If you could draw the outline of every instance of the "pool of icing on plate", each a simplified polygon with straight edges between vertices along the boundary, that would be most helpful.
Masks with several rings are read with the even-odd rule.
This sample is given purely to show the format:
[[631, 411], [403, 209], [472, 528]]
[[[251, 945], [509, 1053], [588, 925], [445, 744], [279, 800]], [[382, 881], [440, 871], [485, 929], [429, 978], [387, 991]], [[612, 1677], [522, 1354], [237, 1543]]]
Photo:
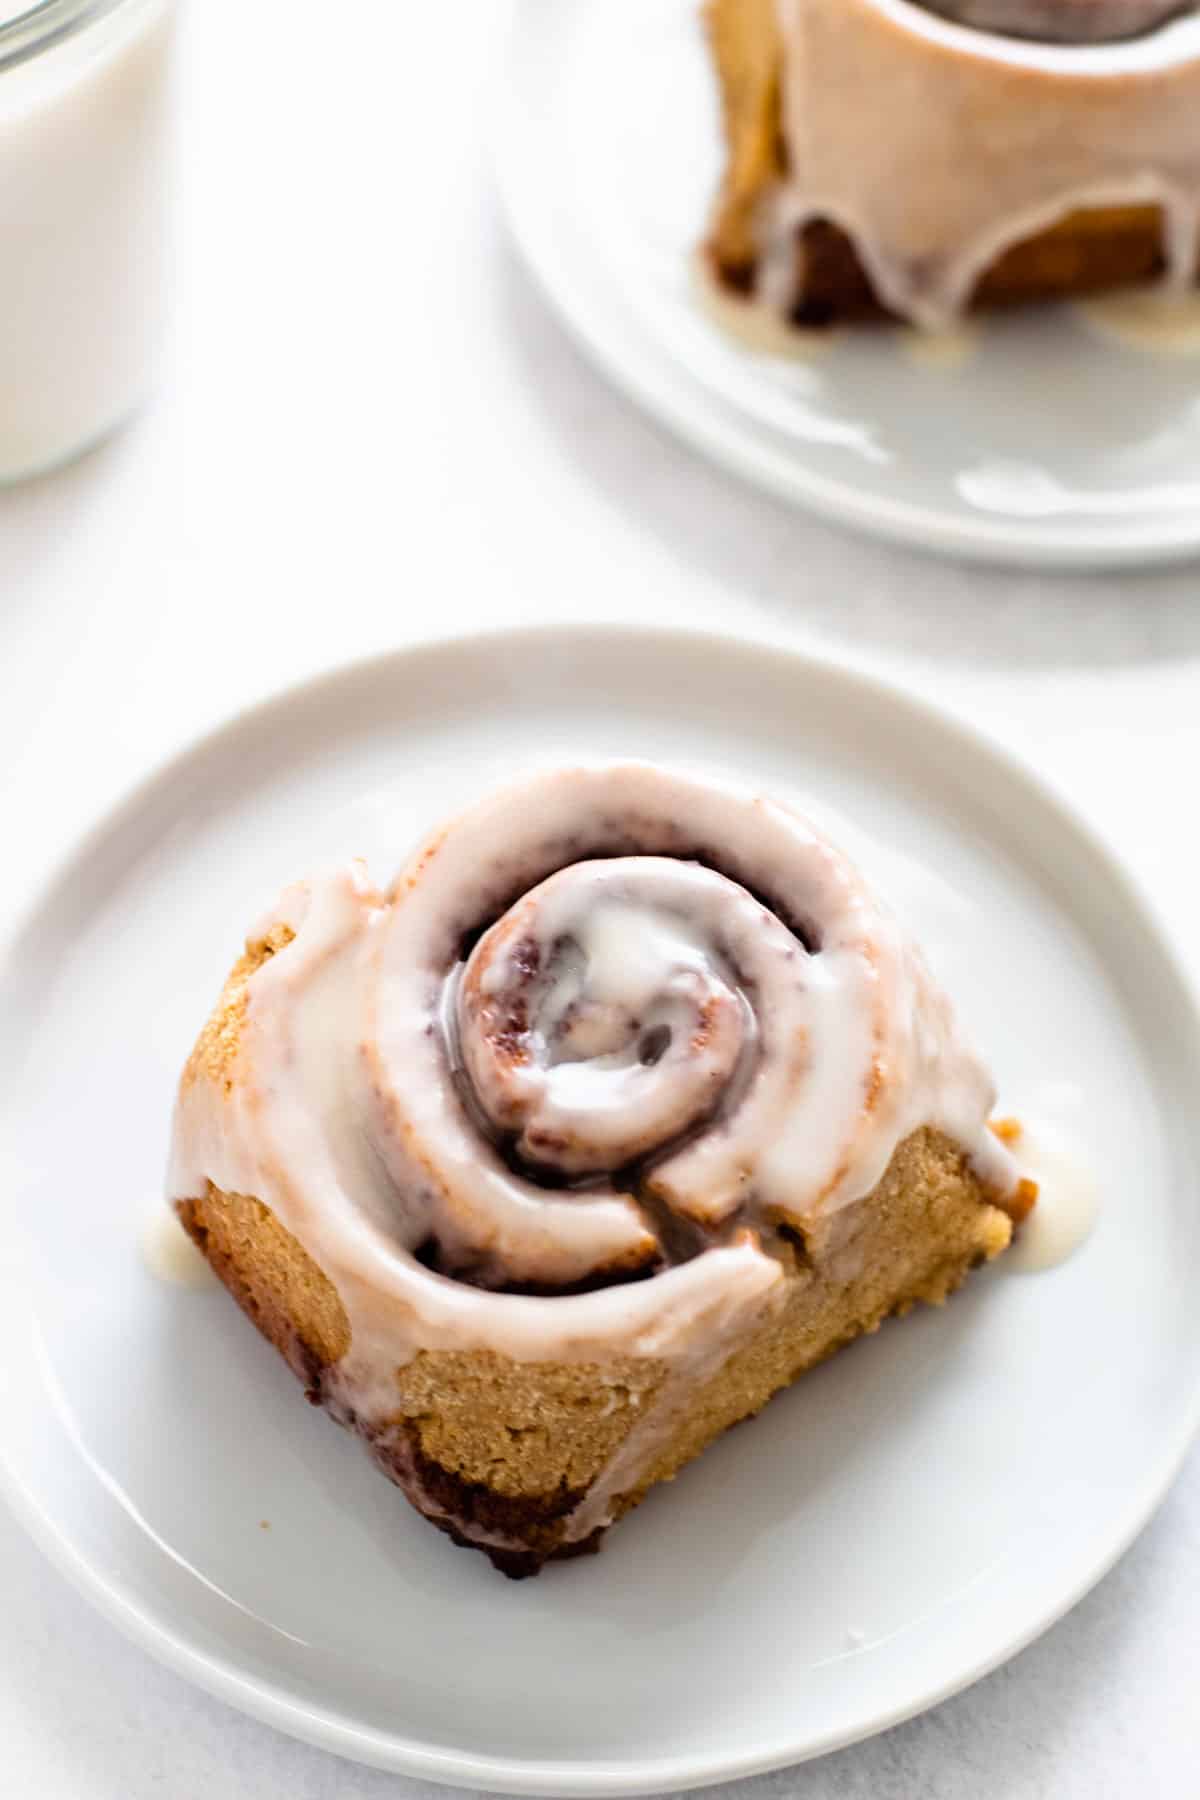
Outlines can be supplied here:
[[1009, 1145], [1023, 1172], [1039, 1183], [1038, 1203], [1019, 1229], [1014, 1242], [999, 1266], [1014, 1274], [1039, 1272], [1059, 1266], [1084, 1244], [1095, 1225], [1099, 1204], [1099, 1181], [1079, 1141], [1058, 1120], [1036, 1113], [1019, 1116], [1020, 1133]]
[[185, 1288], [200, 1289], [216, 1285], [217, 1279], [206, 1260], [184, 1230], [172, 1209], [164, 1205], [154, 1211], [146, 1221], [142, 1231], [140, 1246], [144, 1264], [150, 1273], [168, 1284]]
[[[1184, 293], [1157, 285], [1128, 288], [1046, 307], [1076, 320], [1088, 334], [1128, 350], [1158, 356], [1179, 358], [1200, 357], [1200, 292]], [[811, 361], [825, 356], [847, 338], [845, 328], [835, 326], [815, 328], [792, 325], [775, 306], [762, 299], [738, 296], [723, 288], [702, 260], [693, 263], [693, 291], [701, 311], [721, 332], [754, 354], [795, 361]], [[903, 325], [860, 327], [883, 336], [903, 360], [917, 367], [951, 375], [975, 361], [985, 343], [987, 322], [983, 316], [933, 330]]]
[[1200, 293], [1181, 294], [1154, 287], [1121, 290], [1075, 302], [1072, 311], [1091, 334], [1126, 348], [1165, 356], [1186, 357], [1200, 356]]
[[838, 327], [803, 327], [792, 324], [776, 306], [764, 298], [736, 295], [716, 279], [706, 259], [697, 256], [692, 262], [692, 288], [700, 309], [722, 332], [753, 352], [793, 360], [804, 360], [823, 356], [838, 342], [842, 334]]

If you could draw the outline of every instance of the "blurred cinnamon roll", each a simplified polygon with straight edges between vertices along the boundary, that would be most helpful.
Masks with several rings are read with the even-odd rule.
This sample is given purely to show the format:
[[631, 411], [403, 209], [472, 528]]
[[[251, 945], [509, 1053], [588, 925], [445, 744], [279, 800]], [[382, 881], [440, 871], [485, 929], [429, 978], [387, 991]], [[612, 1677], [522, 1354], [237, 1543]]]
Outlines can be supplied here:
[[932, 330], [948, 326], [968, 307], [1002, 305], [1160, 280], [1181, 289], [1195, 285], [1200, 257], [1200, 26], [1193, 0], [791, 0], [706, 0], [709, 31], [721, 91], [727, 159], [707, 247], [719, 281], [805, 325], [891, 314]]
[[974, 1263], [1001, 1252], [1032, 1194], [987, 1123], [993, 1090], [917, 951], [842, 854], [798, 815], [758, 797], [646, 764], [560, 769], [510, 787], [434, 832], [384, 893], [355, 864], [291, 888], [255, 930], [183, 1072], [176, 1113], [168, 1195], [219, 1275], [324, 1406], [363, 1434], [380, 1464], [427, 1518], [513, 1575], [594, 1546], [604, 1528], [725, 1428], [831, 1350], [919, 1299], [941, 1301]]

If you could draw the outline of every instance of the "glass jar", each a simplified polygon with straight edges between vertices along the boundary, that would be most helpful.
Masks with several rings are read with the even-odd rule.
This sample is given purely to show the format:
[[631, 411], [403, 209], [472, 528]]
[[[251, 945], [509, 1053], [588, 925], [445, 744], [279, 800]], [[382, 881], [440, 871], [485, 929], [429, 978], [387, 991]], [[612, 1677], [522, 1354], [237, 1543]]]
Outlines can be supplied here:
[[0, 0], [0, 483], [46, 470], [99, 440], [129, 416], [145, 393], [161, 334], [164, 308], [168, 66], [174, 0], [48, 0], [18, 9], [21, 0]]

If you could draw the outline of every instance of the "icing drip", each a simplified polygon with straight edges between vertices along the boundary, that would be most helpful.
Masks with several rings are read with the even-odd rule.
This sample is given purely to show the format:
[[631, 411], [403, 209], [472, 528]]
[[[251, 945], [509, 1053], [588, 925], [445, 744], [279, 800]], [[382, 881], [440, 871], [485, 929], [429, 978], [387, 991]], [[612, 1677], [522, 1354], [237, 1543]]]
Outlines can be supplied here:
[[1021, 1118], [995, 1122], [993, 1128], [1013, 1150], [1023, 1174], [1035, 1183], [1038, 1201], [1002, 1264], [1007, 1273], [1041, 1272], [1067, 1261], [1087, 1240], [1096, 1222], [1100, 1193], [1097, 1173], [1083, 1150], [1081, 1138], [1063, 1120], [1076, 1110], [1078, 1091], [1069, 1084], [1046, 1084], [1041, 1093], [1049, 1108], [1046, 1113], [1023, 1110]]
[[177, 1108], [168, 1195], [179, 1201], [215, 1188], [260, 1198], [335, 1284], [351, 1327], [351, 1348], [329, 1378], [333, 1403], [363, 1422], [385, 1423], [396, 1402], [391, 1373], [420, 1350], [489, 1349], [520, 1360], [597, 1360], [620, 1353], [665, 1359], [685, 1387], [782, 1288], [771, 1235], [781, 1221], [802, 1230], [870, 1192], [909, 1133], [933, 1125], [959, 1143], [996, 1199], [1016, 1198], [1016, 1168], [986, 1126], [993, 1090], [916, 951], [841, 854], [801, 817], [759, 798], [642, 764], [547, 772], [503, 791], [434, 833], [382, 894], [358, 863], [289, 889], [249, 940], [274, 949], [248, 979], [233, 1080], [184, 1080]]
[[[903, 0], [776, 0], [784, 46], [782, 108], [789, 173], [762, 211], [760, 261], [776, 305], [796, 300], [796, 233], [817, 218], [834, 223], [850, 238], [881, 302], [926, 329], [942, 328], [962, 312], [979, 278], [1005, 251], [1078, 211], [1114, 206], [1154, 205], [1162, 209], [1166, 280], [1181, 287], [1196, 279], [1200, 185], [1200, 23], [1195, 14], [1127, 43], [1084, 46], [1025, 42], [975, 31]], [[780, 266], [787, 268], [786, 294], [779, 289]]]

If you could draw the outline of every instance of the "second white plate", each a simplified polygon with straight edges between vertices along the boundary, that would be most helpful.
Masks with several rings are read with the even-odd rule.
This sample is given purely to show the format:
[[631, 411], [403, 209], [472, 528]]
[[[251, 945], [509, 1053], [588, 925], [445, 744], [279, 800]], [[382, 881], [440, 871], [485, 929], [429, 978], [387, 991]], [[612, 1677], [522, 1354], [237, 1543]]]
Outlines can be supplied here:
[[[1189, 988], [1119, 868], [1033, 779], [963, 728], [885, 686], [779, 649], [687, 634], [554, 628], [452, 642], [384, 657], [284, 695], [197, 744], [104, 821], [37, 904], [0, 980], [0, 1080], [7, 1207], [0, 1239], [0, 1484], [59, 1565], [147, 1648], [233, 1704], [348, 1757], [463, 1785], [558, 1796], [670, 1791], [807, 1757], [898, 1721], [977, 1677], [1050, 1623], [1106, 1568], [1160, 1499], [1200, 1414], [1198, 1027]], [[303, 1402], [294, 1380], [222, 1293], [168, 1288], [143, 1265], [138, 1241], [159, 1200], [176, 1075], [248, 924], [279, 887], [307, 869], [361, 853], [382, 880], [436, 817], [524, 766], [634, 754], [706, 768], [808, 806], [834, 827], [911, 922], [997, 1072], [1005, 1108], [1070, 1115], [1104, 1185], [1098, 1229], [1069, 1263], [1037, 1276], [981, 1271], [946, 1309], [911, 1315], [806, 1377], [625, 1521], [602, 1554], [514, 1587], [421, 1522], [346, 1436]]]
[[865, 531], [946, 554], [1017, 564], [1096, 567], [1168, 561], [1200, 551], [1200, 362], [1127, 348], [1090, 334], [1067, 307], [988, 319], [965, 362], [914, 360], [905, 334], [884, 330], [848, 331], [816, 359], [751, 351], [722, 332], [699, 301], [692, 267], [720, 172], [719, 131], [713, 78], [702, 41], [699, 0], [517, 0], [499, 110], [498, 167], [517, 240], [564, 318], [605, 370], [657, 415], [726, 466], [783, 496]]

